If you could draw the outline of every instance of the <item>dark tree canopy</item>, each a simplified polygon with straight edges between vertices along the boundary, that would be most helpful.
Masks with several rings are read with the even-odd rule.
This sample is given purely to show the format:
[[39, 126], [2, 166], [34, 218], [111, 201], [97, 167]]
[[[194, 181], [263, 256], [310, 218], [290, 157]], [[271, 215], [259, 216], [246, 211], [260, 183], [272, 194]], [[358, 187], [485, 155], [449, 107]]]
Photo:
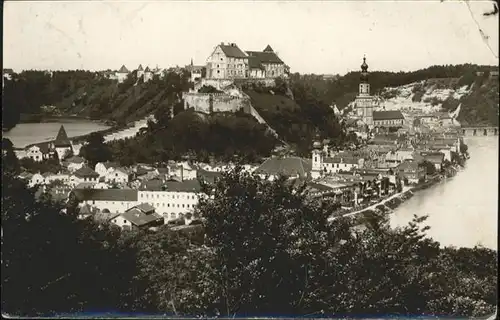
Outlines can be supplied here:
[[92, 132], [88, 137], [85, 145], [82, 146], [80, 150], [80, 155], [88, 161], [90, 167], [94, 168], [97, 163], [111, 160], [111, 152], [107, 144], [104, 143], [104, 138], [102, 134], [98, 132]]

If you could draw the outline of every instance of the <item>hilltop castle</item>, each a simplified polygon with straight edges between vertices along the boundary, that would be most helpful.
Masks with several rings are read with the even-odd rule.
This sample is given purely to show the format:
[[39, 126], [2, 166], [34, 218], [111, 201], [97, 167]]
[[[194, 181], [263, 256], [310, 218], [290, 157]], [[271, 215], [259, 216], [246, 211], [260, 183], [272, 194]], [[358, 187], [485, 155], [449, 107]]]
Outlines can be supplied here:
[[242, 51], [235, 43], [221, 44], [217, 45], [212, 53], [208, 58], [206, 67], [208, 79], [243, 79], [252, 78], [256, 79], [263, 78], [268, 78], [287, 77], [289, 73], [289, 67], [283, 62], [269, 45], [262, 51]]

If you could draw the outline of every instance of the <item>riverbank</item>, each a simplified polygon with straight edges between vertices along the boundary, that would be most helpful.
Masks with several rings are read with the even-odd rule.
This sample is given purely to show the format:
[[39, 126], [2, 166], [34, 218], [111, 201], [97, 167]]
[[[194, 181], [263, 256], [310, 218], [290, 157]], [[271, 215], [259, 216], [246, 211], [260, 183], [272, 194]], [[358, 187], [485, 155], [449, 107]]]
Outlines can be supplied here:
[[[139, 132], [141, 128], [147, 126], [147, 121], [152, 118], [149, 115], [148, 117], [129, 123], [125, 125], [119, 125], [115, 124], [114, 126], [107, 128], [99, 128], [98, 130], [88, 131], [84, 134], [77, 135], [68, 137], [74, 146], [82, 145], [86, 141], [90, 134], [94, 132], [98, 132], [102, 134], [104, 138], [105, 142], [127, 138], [131, 137], [135, 135]], [[28, 148], [31, 146], [36, 145], [43, 143], [49, 143], [54, 142], [55, 138], [55, 134], [47, 139], [43, 141], [33, 142], [27, 144], [23, 144], [22, 147], [15, 145], [14, 149], [18, 152], [19, 156]], [[64, 122], [57, 122], [57, 124], [64, 125]], [[57, 131], [59, 128], [57, 126]]]
[[[115, 134], [127, 129], [133, 128], [135, 124], [133, 122], [132, 124], [124, 125], [117, 125], [113, 127], [107, 129], [96, 131], [91, 132], [87, 134], [75, 136], [73, 137], [69, 137], [69, 139], [74, 145], [76, 144], [80, 144], [87, 140], [87, 139], [92, 133], [97, 132], [98, 132], [104, 136]], [[33, 143], [24, 147], [20, 148], [13, 148], [16, 150], [24, 150], [34, 145], [36, 145], [42, 143], [50, 143], [55, 141], [55, 139], [50, 140], [41, 142]]]
[[353, 208], [354, 211], [346, 213], [342, 213], [332, 216], [327, 220], [332, 221], [341, 217], [352, 217], [361, 224], [370, 216], [377, 214], [390, 214], [403, 203], [413, 197], [416, 192], [427, 189], [441, 182], [447, 176], [445, 175], [436, 174], [426, 181], [412, 186], [406, 186], [401, 192], [393, 194], [387, 197], [380, 199], [380, 201], [362, 208]]

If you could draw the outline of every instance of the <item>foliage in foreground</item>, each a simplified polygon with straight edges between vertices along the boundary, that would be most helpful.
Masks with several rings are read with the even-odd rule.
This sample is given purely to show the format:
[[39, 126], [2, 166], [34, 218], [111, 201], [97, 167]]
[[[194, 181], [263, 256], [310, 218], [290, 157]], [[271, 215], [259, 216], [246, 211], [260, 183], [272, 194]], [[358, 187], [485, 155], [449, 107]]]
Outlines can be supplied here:
[[[200, 237], [171, 230], [166, 226], [154, 233], [142, 231], [118, 234], [113, 228], [62, 213], [54, 204], [35, 201], [33, 195], [9, 170], [5, 170], [2, 202], [2, 311], [12, 314], [29, 315], [82, 311], [109, 310], [186, 315], [224, 316], [277, 315], [446, 315], [456, 317], [467, 317], [492, 313], [496, 302], [497, 252], [479, 247], [470, 249], [440, 248], [438, 243], [425, 236], [424, 217], [417, 217], [405, 228], [391, 230], [384, 219], [371, 218], [365, 231], [354, 228], [350, 220], [338, 219], [329, 225], [326, 220], [332, 209], [329, 204], [309, 198], [303, 185], [292, 185], [283, 178], [269, 183], [239, 171], [227, 173], [214, 185], [205, 185], [205, 191], [214, 197], [213, 201], [202, 200], [196, 211], [206, 219], [204, 224], [205, 240], [200, 244]], [[4, 166], [8, 156], [3, 153]], [[7, 162], [7, 168], [17, 168]]]

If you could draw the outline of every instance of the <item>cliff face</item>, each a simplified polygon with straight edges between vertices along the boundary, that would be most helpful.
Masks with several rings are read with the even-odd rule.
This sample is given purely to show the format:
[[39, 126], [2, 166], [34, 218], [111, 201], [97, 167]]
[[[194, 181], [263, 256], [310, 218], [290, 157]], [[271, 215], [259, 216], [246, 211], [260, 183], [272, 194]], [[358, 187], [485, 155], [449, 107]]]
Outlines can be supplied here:
[[378, 105], [377, 109], [394, 110], [419, 110], [425, 113], [437, 111], [441, 111], [454, 112], [460, 104], [457, 120], [463, 125], [498, 125], [499, 105], [499, 95], [498, 78], [478, 76], [469, 84], [465, 83], [459, 78], [430, 79], [401, 86], [395, 87], [384, 88], [378, 96]]

